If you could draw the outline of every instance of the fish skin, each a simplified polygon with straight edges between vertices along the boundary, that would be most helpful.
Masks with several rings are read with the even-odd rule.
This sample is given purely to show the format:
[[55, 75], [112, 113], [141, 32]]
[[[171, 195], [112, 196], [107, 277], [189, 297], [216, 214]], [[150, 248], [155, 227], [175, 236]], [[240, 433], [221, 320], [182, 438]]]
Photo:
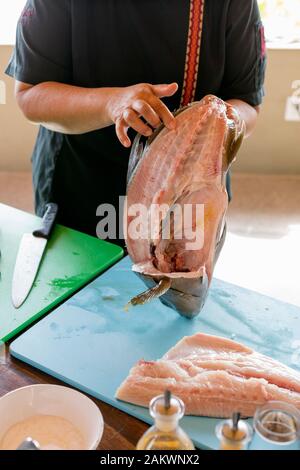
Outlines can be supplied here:
[[[148, 238], [133, 240], [125, 230], [127, 250], [134, 264], [132, 269], [143, 281], [150, 290], [164, 278], [172, 279], [171, 288], [160, 297], [161, 302], [189, 319], [199, 314], [205, 304], [215, 264], [224, 243], [226, 235], [225, 215], [228, 207], [228, 197], [225, 184], [227, 172], [242, 142], [244, 133], [244, 124], [232, 107], [213, 95], [208, 95], [200, 101], [179, 110], [175, 113], [177, 125], [175, 130], [169, 130], [162, 126], [149, 138], [144, 147], [139, 134], [135, 139], [129, 161], [127, 184], [127, 205], [124, 216], [127, 226], [133, 220], [126, 210], [133, 204], [140, 203], [146, 206], [149, 214], [151, 204], [168, 204], [169, 208], [176, 204], [184, 205], [192, 203], [205, 204], [205, 226], [204, 245], [202, 249], [190, 252], [183, 247], [186, 240], [163, 240], [161, 235], [158, 240]], [[149, 297], [154, 298], [150, 292]]]
[[150, 401], [153, 397], [163, 393], [167, 389], [185, 402], [186, 414], [222, 418], [231, 417], [233, 412], [240, 412], [243, 417], [252, 417], [256, 409], [269, 401], [282, 401], [293, 405], [300, 411], [300, 373], [271, 358], [257, 352], [239, 343], [225, 338], [199, 333], [192, 336], [183, 338], [158, 361], [139, 361], [131, 370], [128, 376], [118, 389], [115, 398], [141, 406], [148, 407]]

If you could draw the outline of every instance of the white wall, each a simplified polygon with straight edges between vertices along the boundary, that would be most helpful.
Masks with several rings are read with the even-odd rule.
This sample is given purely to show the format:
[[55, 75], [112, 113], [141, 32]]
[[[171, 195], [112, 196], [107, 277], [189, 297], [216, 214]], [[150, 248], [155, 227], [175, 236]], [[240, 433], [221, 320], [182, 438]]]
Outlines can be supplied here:
[[6, 104], [0, 104], [0, 170], [19, 170], [21, 171], [30, 169], [30, 161], [31, 153], [34, 143], [37, 131], [37, 127], [26, 121], [16, 104], [14, 97], [14, 81], [10, 78], [3, 74], [13, 48], [9, 46], [0, 46], [0, 80], [4, 81], [6, 90]]
[[235, 165], [235, 170], [242, 172], [277, 173], [300, 174], [300, 122], [288, 122], [284, 121], [284, 114], [287, 96], [292, 93], [291, 86], [293, 81], [300, 78], [300, 49], [276, 49], [272, 50], [268, 50], [268, 63], [266, 79], [266, 94], [256, 130], [252, 137], [244, 142], [242, 149], [239, 154], [238, 159]]
[[15, 36], [16, 26], [18, 19], [24, 7], [26, 0], [1, 0], [0, 28], [0, 45], [10, 45], [14, 44], [15, 40]]

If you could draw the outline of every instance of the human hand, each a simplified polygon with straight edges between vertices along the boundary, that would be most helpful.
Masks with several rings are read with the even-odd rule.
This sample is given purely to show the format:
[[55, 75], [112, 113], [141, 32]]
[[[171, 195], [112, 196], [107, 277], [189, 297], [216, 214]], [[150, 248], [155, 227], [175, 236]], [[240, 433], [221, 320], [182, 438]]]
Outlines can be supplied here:
[[174, 116], [167, 107], [160, 99], [174, 95], [178, 89], [177, 83], [153, 85], [146, 83], [142, 83], [137, 85], [121, 88], [115, 88], [112, 92], [111, 98], [108, 100], [107, 109], [110, 119], [115, 123], [117, 136], [122, 145], [130, 148], [131, 142], [127, 134], [129, 128], [133, 128], [134, 130], [147, 137], [151, 136], [153, 129], [157, 127], [162, 123], [169, 129], [174, 129], [176, 124]]

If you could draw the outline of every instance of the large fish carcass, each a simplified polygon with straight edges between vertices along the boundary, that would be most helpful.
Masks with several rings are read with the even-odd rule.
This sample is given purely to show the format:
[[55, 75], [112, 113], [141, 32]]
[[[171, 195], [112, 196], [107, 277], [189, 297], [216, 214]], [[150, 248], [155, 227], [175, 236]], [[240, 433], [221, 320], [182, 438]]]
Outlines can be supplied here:
[[157, 296], [162, 302], [184, 316], [191, 318], [200, 312], [204, 304], [212, 277], [214, 266], [224, 242], [226, 233], [225, 217], [228, 205], [228, 195], [226, 189], [226, 174], [242, 142], [244, 133], [244, 123], [232, 106], [211, 94], [201, 100], [181, 109], [175, 113], [176, 119], [176, 128], [172, 131], [163, 126], [155, 131], [144, 146], [141, 135], [136, 137], [129, 160], [127, 191], [127, 200], [124, 219], [127, 250], [133, 262], [133, 270], [143, 279], [149, 290], [130, 300], [133, 305], [146, 302]]

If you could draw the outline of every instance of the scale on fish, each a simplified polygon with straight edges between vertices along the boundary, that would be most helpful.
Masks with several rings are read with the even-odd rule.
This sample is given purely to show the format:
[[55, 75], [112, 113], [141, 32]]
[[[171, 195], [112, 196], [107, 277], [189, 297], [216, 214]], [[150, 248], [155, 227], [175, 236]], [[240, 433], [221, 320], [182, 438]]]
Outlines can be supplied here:
[[163, 126], [157, 129], [144, 145], [141, 135], [136, 136], [130, 156], [127, 181], [127, 198], [124, 217], [124, 230], [128, 253], [133, 262], [133, 271], [142, 278], [149, 290], [134, 297], [127, 305], [141, 305], [156, 298], [185, 317], [192, 318], [200, 312], [205, 302], [212, 277], [214, 267], [225, 240], [226, 232], [225, 217], [228, 205], [228, 195], [226, 189], [226, 174], [237, 153], [244, 137], [244, 123], [232, 106], [211, 94], [200, 100], [175, 112], [176, 129], [170, 130]]

